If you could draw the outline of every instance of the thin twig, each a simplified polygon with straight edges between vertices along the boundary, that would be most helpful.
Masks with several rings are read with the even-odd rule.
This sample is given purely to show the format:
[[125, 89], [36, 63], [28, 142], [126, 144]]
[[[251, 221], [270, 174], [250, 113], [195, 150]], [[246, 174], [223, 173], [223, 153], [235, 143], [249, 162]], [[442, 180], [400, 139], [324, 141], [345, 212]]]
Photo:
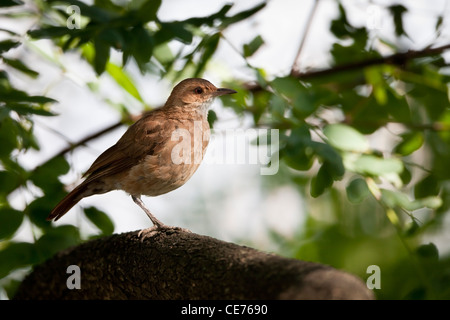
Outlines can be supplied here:
[[360, 69], [366, 67], [377, 65], [386, 64], [398, 65], [402, 66], [406, 64], [407, 61], [418, 58], [428, 56], [439, 54], [446, 50], [450, 49], [450, 44], [434, 48], [428, 48], [419, 51], [411, 50], [405, 52], [397, 53], [388, 56], [364, 60], [362, 61], [344, 64], [332, 67], [328, 69], [321, 70], [302, 73], [300, 72], [294, 73], [293, 76], [300, 79], [304, 79], [304, 80], [313, 78], [337, 73], [345, 71], [350, 71]]
[[291, 70], [291, 75], [295, 75], [294, 74], [299, 72], [300, 68], [300, 57], [304, 47], [310, 28], [312, 24], [313, 18], [317, 10], [318, 4], [319, 4], [319, 0], [315, 0], [313, 6], [311, 10], [308, 18], [300, 45], [292, 67]]
[[[394, 65], [403, 66], [410, 60], [418, 58], [440, 54], [450, 48], [450, 44], [434, 48], [427, 48], [418, 51], [410, 50], [405, 52], [397, 53], [388, 56], [369, 59], [361, 61], [338, 65], [330, 68], [305, 72], [295, 72], [290, 76], [303, 80], [310, 80], [316, 78], [337, 74], [343, 72], [353, 71], [367, 67], [378, 65], [389, 64]], [[254, 82], [242, 85], [248, 90], [254, 92], [258, 92], [262, 90], [261, 86], [258, 83]]]
[[[371, 66], [386, 64], [403, 65], [408, 61], [417, 58], [435, 55], [450, 49], [450, 44], [434, 48], [429, 48], [419, 51], [410, 51], [398, 53], [383, 57], [370, 59], [362, 61], [335, 66], [327, 69], [302, 73], [303, 72], [294, 72], [292, 76], [302, 80], [307, 80], [315, 78], [363, 68]], [[54, 157], [61, 156], [72, 150], [113, 130], [123, 125], [122, 120], [99, 131], [89, 135], [81, 140], [70, 145], [57, 153]], [[257, 92], [262, 90], [262, 87], [257, 83], [251, 83], [242, 84], [246, 89], [253, 92]], [[437, 130], [435, 126], [431, 128], [426, 128]]]
[[89, 135], [74, 143], [72, 143], [67, 147], [61, 150], [55, 155], [51, 158], [54, 158], [65, 155], [67, 153], [80, 146], [84, 145], [88, 142], [106, 134], [123, 125], [124, 124], [121, 120], [97, 132], [95, 132]]

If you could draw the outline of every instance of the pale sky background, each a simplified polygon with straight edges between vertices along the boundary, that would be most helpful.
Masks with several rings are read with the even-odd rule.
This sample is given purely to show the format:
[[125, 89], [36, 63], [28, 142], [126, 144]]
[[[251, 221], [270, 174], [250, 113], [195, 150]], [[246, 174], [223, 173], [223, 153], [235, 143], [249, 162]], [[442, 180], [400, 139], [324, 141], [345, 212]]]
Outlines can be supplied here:
[[[305, 205], [295, 189], [285, 186], [268, 193], [261, 186], [261, 180], [271, 177], [261, 177], [259, 165], [226, 164], [220, 165], [210, 163], [201, 165], [191, 180], [175, 191], [155, 198], [143, 197], [143, 201], [156, 217], [166, 224], [187, 228], [197, 233], [208, 235], [229, 241], [240, 240], [253, 243], [261, 250], [273, 250], [267, 231], [268, 227], [280, 232], [287, 238], [292, 237], [305, 217]], [[70, 54], [62, 57], [60, 61], [67, 69], [64, 74], [50, 62], [44, 62], [35, 53], [23, 52], [19, 49], [11, 54], [26, 55], [28, 65], [40, 72], [39, 81], [32, 81], [33, 87], [29, 88], [30, 79], [18, 73], [14, 76], [14, 84], [40, 95], [44, 93], [60, 102], [51, 108], [61, 116], [50, 118], [38, 117], [35, 128], [41, 147], [41, 152], [29, 152], [20, 159], [28, 168], [33, 168], [67, 146], [67, 142], [51, 130], [59, 132], [72, 141], [76, 141], [117, 121], [120, 115], [83, 85], [88, 81], [99, 82], [100, 95], [132, 106], [136, 113], [140, 112], [138, 103], [118, 90], [112, 80], [103, 75], [98, 81], [90, 68]], [[261, 12], [225, 31], [227, 41], [223, 41], [205, 77], [216, 85], [233, 77], [248, 80], [253, 78], [253, 74], [246, 68], [243, 59], [230, 45], [239, 50], [259, 33], [266, 43], [249, 61], [252, 65], [263, 68], [271, 76], [288, 74], [293, 63], [313, 1], [283, 0], [271, 0]], [[84, 199], [66, 215], [58, 221], [57, 225], [72, 223], [82, 226], [89, 223], [81, 218], [81, 208], [94, 205], [108, 213], [115, 223], [115, 232], [119, 233], [150, 227], [151, 223], [143, 211], [122, 190]], [[301, 68], [325, 68], [329, 60], [328, 53], [333, 39], [329, 32], [329, 23], [337, 14], [335, 0], [321, 0], [301, 57]], [[428, 46], [435, 37], [428, 32], [434, 29], [435, 17], [444, 10], [448, 18], [450, 12], [445, 0], [423, 1], [398, 1], [415, 7], [406, 17], [406, 29], [414, 41], [404, 40], [403, 46], [418, 49]], [[342, 1], [352, 22], [363, 25], [370, 23], [374, 25], [371, 36], [388, 35], [393, 33], [392, 19], [376, 4], [390, 4], [394, 1], [372, 1], [373, 5], [369, 6], [367, 1]], [[62, 178], [66, 184], [78, 183], [83, 173], [100, 153], [116, 142], [127, 128], [120, 128], [67, 156], [72, 167], [69, 174]], [[216, 11], [229, 1], [196, 0], [196, 2], [183, 0], [165, 0], [157, 15], [162, 20], [184, 19], [195, 16], [204, 16]], [[152, 75], [141, 76], [136, 67], [130, 66], [128, 70], [136, 80], [139, 91], [149, 105], [160, 106], [168, 96], [174, 84], [159, 81]], [[232, 112], [221, 107], [221, 102], [217, 100], [212, 107], [219, 115], [218, 129], [247, 128], [249, 122], [237, 120]], [[255, 0], [237, 1], [229, 14], [253, 7], [261, 1]], [[13, 204], [19, 209], [32, 199], [28, 193], [23, 192], [15, 195]], [[48, 41], [39, 41], [36, 45], [52, 56], [56, 53]], [[22, 227], [16, 238], [22, 240], [31, 240], [31, 234], [28, 228]], [[214, 149], [225, 141], [218, 135], [208, 149]], [[442, 39], [450, 39], [448, 27], [446, 27]], [[15, 28], [25, 30], [29, 25], [24, 24]]]

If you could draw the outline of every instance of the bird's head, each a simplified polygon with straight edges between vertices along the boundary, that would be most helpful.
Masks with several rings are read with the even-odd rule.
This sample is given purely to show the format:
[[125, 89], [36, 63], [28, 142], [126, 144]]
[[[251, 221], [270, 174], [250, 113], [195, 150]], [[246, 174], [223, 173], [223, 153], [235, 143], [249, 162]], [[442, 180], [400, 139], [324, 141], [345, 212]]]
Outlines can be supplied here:
[[165, 107], [170, 107], [174, 106], [179, 107], [190, 107], [197, 108], [201, 111], [206, 112], [208, 109], [213, 99], [218, 96], [236, 93], [235, 90], [224, 88], [217, 88], [210, 82], [204, 79], [198, 78], [189, 78], [180, 82], [173, 88], [172, 92], [167, 101]]

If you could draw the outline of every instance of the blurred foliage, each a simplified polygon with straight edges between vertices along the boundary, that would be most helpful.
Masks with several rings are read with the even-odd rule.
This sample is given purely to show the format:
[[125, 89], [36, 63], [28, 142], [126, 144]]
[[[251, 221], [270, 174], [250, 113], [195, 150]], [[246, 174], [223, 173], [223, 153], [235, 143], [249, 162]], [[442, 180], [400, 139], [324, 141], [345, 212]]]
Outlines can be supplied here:
[[[355, 273], [363, 279], [368, 279], [367, 266], [378, 265], [381, 271], [381, 290], [374, 289], [376, 296], [383, 299], [450, 299], [450, 290], [444, 285], [450, 276], [449, 257], [440, 255], [435, 244], [421, 239], [445, 232], [443, 221], [450, 205], [449, 191], [450, 135], [450, 112], [448, 63], [442, 55], [447, 46], [437, 53], [427, 53], [428, 47], [416, 55], [400, 49], [386, 39], [378, 39], [379, 43], [389, 47], [393, 58], [381, 54], [369, 35], [370, 31], [366, 26], [355, 26], [350, 23], [343, 5], [338, 3], [338, 15], [330, 24], [330, 31], [336, 39], [330, 50], [331, 58], [330, 69], [303, 73], [294, 71], [288, 76], [267, 76], [262, 69], [255, 69], [256, 84], [245, 90], [236, 85], [237, 94], [226, 98], [226, 105], [232, 106], [238, 114], [251, 113], [257, 127], [280, 128], [280, 156], [282, 160], [278, 180], [283, 182], [290, 181], [302, 194], [310, 193], [307, 208], [309, 214], [302, 232], [295, 239], [285, 240], [282, 235], [274, 235], [274, 239], [281, 244], [280, 251], [300, 259], [317, 261]], [[397, 37], [408, 37], [402, 22], [407, 9], [399, 4], [388, 8]], [[437, 17], [436, 32], [438, 36], [443, 17]], [[389, 137], [388, 141], [379, 139], [382, 131]]]
[[[225, 105], [231, 107], [240, 116], [251, 115], [255, 127], [279, 129], [281, 166], [278, 174], [267, 178], [274, 184], [292, 184], [307, 201], [308, 217], [299, 234], [291, 240], [273, 233], [282, 253], [302, 259], [321, 262], [368, 278], [367, 267], [378, 265], [381, 271], [381, 289], [374, 289], [376, 296], [383, 299], [449, 299], [450, 290], [445, 284], [450, 276], [449, 257], [440, 254], [435, 244], [423, 239], [443, 231], [445, 218], [450, 206], [450, 115], [448, 62], [443, 57], [444, 48], [438, 52], [430, 50], [432, 43], [418, 55], [412, 55], [387, 39], [372, 40], [368, 27], [352, 25], [343, 5], [337, 1], [338, 15], [330, 22], [329, 29], [335, 40], [330, 49], [330, 65], [326, 72], [301, 73], [294, 69], [289, 75], [267, 75], [264, 69], [247, 65], [254, 73], [254, 84], [232, 81], [226, 85], [238, 91], [236, 95], [223, 97]], [[201, 76], [223, 39], [223, 30], [263, 10], [264, 4], [230, 15], [231, 3], [207, 17], [193, 17], [180, 21], [160, 21], [157, 14], [162, 1], [148, 0], [121, 1], [95, 0], [91, 5], [75, 0], [34, 1], [31, 9], [19, 1], [3, 1], [0, 6], [18, 9], [0, 11], [0, 16], [16, 19], [26, 16], [37, 20], [26, 36], [1, 29], [0, 53], [3, 65], [0, 75], [0, 283], [11, 297], [23, 270], [50, 257], [58, 251], [88, 238], [114, 233], [114, 226], [107, 214], [93, 207], [84, 209], [85, 216], [99, 231], [98, 235], [83, 236], [77, 227], [69, 225], [54, 225], [44, 219], [66, 192], [58, 178], [69, 171], [69, 164], [61, 154], [31, 170], [24, 169], [19, 157], [31, 149], [40, 150], [33, 129], [36, 117], [56, 116], [50, 109], [54, 100], [44, 95], [33, 95], [15, 88], [9, 77], [15, 71], [31, 78], [40, 76], [26, 62], [7, 53], [38, 39], [49, 39], [64, 52], [74, 52], [87, 61], [98, 75], [106, 74], [140, 103], [145, 104], [132, 79], [123, 68], [133, 61], [142, 73], [152, 73], [175, 81], [186, 77]], [[386, 8], [393, 25], [395, 39], [409, 38], [403, 20], [409, 9], [399, 4]], [[241, 48], [242, 59], [247, 60], [264, 47], [264, 39], [257, 34]], [[10, 200], [14, 193], [38, 189], [22, 211], [11, 205]], [[14, 235], [25, 222], [32, 226], [34, 243], [14, 241]], [[112, 50], [122, 53], [122, 65], [114, 64], [110, 59]], [[378, 49], [381, 42], [397, 58], [389, 59]], [[438, 16], [435, 23], [436, 42], [445, 17]], [[78, 6], [81, 16], [77, 21], [67, 6]], [[178, 52], [168, 45], [174, 42], [184, 44]], [[380, 142], [380, 133], [387, 135], [390, 139]], [[80, 24], [77, 28], [69, 27], [69, 22]], [[210, 122], [217, 120], [216, 114], [211, 114]]]
[[[5, 39], [0, 42], [0, 53], [4, 69], [0, 73], [0, 168], [0, 273], [1, 285], [11, 297], [26, 269], [53, 256], [56, 252], [90, 238], [114, 233], [114, 225], [107, 214], [93, 207], [83, 209], [85, 216], [99, 231], [99, 235], [82, 235], [77, 227], [70, 225], [55, 225], [45, 220], [51, 210], [67, 192], [58, 178], [69, 171], [69, 164], [61, 154], [30, 170], [25, 169], [20, 162], [20, 156], [31, 149], [40, 150], [32, 130], [37, 116], [56, 116], [50, 109], [54, 100], [45, 96], [31, 95], [14, 87], [8, 76], [18, 71], [33, 79], [39, 77], [39, 73], [28, 66], [24, 60], [9, 58], [8, 52], [12, 49], [29, 45], [33, 40], [48, 38], [65, 52], [76, 52], [89, 63], [98, 75], [106, 73], [117, 83], [119, 87], [145, 106], [144, 102], [131, 77], [123, 68], [132, 58], [142, 73], [151, 72], [167, 77], [174, 81], [183, 77], [200, 75], [219, 44], [222, 31], [233, 24], [249, 17], [263, 8], [264, 4], [233, 15], [227, 14], [233, 5], [226, 4], [217, 12], [207, 17], [196, 17], [181, 21], [160, 21], [156, 15], [162, 1], [132, 1], [120, 3], [100, 0], [90, 5], [80, 1], [33, 1], [27, 4], [20, 1], [0, 2], [0, 8], [16, 9], [0, 11], [0, 17], [20, 20], [25, 17], [38, 21], [26, 36], [4, 29], [0, 30]], [[32, 190], [33, 198], [21, 212], [10, 204], [13, 193]], [[34, 243], [18, 242], [13, 239], [19, 228], [27, 223], [31, 223]], [[167, 44], [174, 42], [193, 44], [191, 52], [173, 53]], [[112, 49], [122, 53], [122, 67], [109, 60]], [[184, 67], [175, 69], [175, 63], [182, 63]]]

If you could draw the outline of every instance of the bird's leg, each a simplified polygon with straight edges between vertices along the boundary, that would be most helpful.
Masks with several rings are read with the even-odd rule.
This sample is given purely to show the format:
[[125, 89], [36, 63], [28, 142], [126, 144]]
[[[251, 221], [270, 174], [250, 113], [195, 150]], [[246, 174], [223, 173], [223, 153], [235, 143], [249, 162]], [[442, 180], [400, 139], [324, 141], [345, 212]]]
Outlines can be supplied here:
[[141, 196], [135, 196], [133, 195], [131, 196], [133, 200], [148, 216], [154, 225], [154, 226], [146, 229], [142, 229], [137, 236], [141, 237], [142, 242], [145, 238], [149, 237], [151, 237], [154, 235], [159, 231], [164, 230], [170, 231], [171, 230], [178, 230], [187, 232], [191, 232], [187, 229], [181, 228], [168, 226], [159, 221], [145, 206], [143, 202], [140, 197]]
[[131, 196], [134, 202], [145, 212], [152, 222], [157, 229], [161, 229], [165, 227], [166, 227], [163, 223], [158, 220], [145, 206], [143, 202], [140, 197], [141, 196], [135, 196], [133, 195]]

